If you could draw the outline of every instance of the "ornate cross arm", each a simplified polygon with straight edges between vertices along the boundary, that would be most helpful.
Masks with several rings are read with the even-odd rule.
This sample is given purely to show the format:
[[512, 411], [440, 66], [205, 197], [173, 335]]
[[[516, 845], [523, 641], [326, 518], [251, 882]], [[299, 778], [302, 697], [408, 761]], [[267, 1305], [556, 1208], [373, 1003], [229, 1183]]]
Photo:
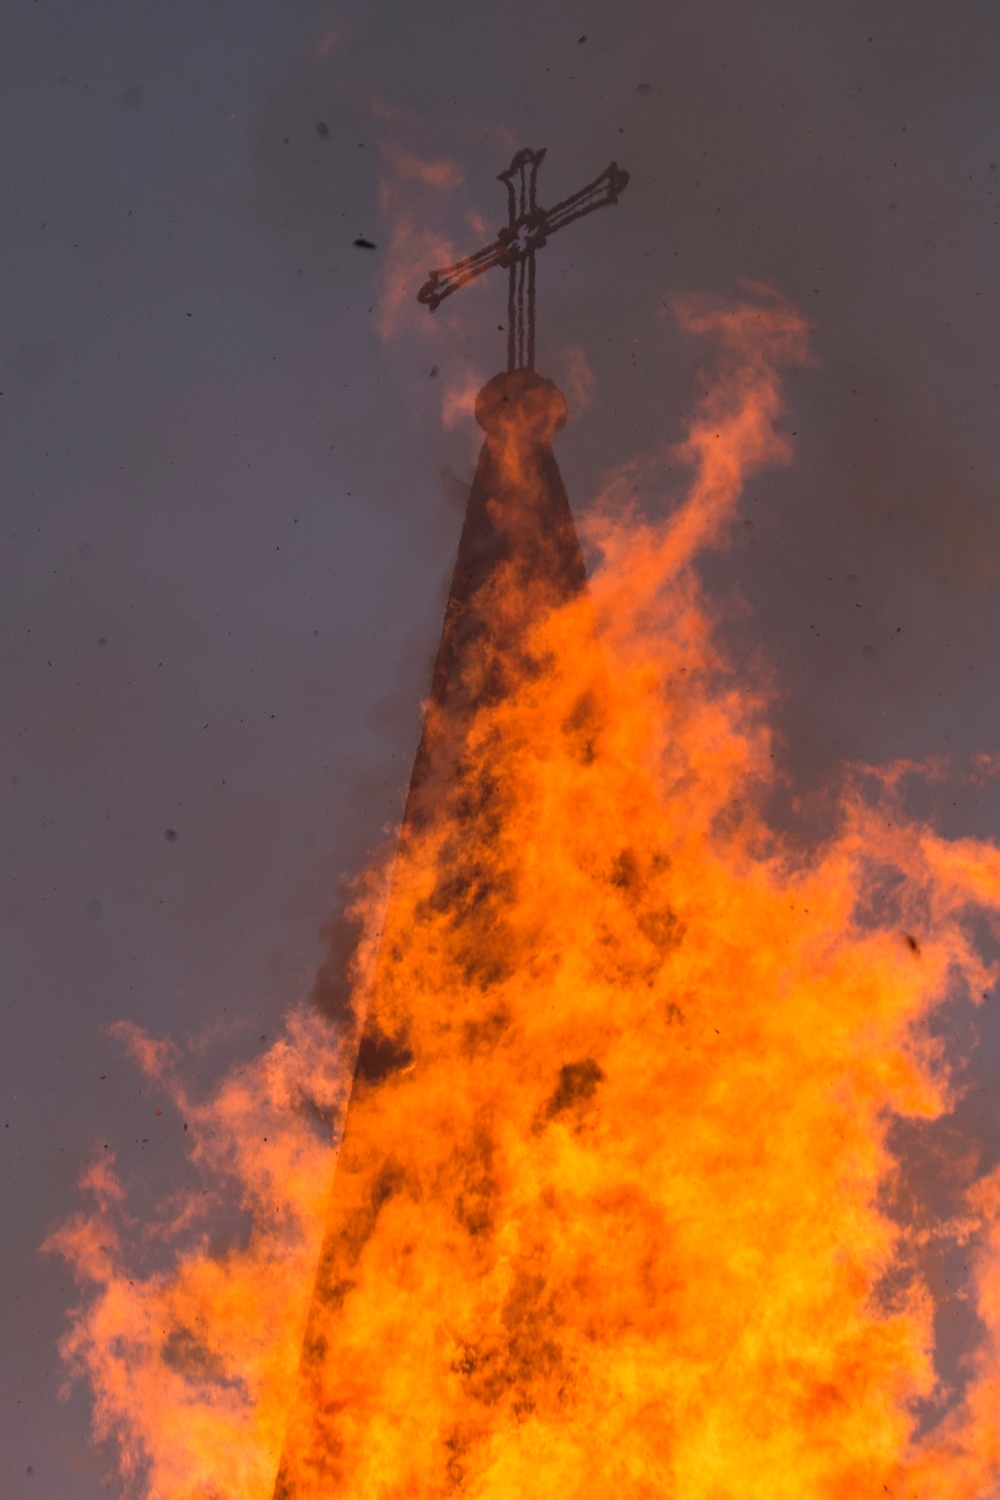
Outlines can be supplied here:
[[[615, 204], [629, 181], [629, 175], [613, 162], [590, 184], [549, 210], [536, 207], [531, 202], [538, 165], [545, 152], [521, 152], [500, 179], [507, 183], [510, 198], [511, 222], [500, 231], [492, 244], [448, 267], [433, 270], [418, 294], [418, 301], [434, 311], [447, 296], [494, 266], [509, 267], [545, 245], [548, 235], [599, 208]], [[526, 204], [518, 204], [511, 177], [523, 164], [521, 158], [526, 158], [531, 167], [531, 190]]]
[[449, 267], [431, 271], [428, 281], [422, 286], [418, 294], [418, 301], [428, 306], [432, 313], [444, 299], [463, 285], [497, 265], [507, 265], [504, 248], [499, 241], [469, 256]]
[[612, 162], [592, 183], [554, 207], [544, 212], [549, 232], [553, 232], [599, 208], [616, 204], [619, 195], [629, 183], [629, 174]]
[[[452, 292], [497, 265], [510, 271], [508, 303], [509, 368], [514, 370], [516, 361], [533, 369], [534, 355], [534, 252], [545, 245], [550, 234], [599, 208], [615, 204], [630, 178], [614, 161], [595, 180], [548, 211], [536, 204], [537, 171], [546, 153], [524, 149], [515, 155], [509, 168], [498, 176], [507, 188], [509, 223], [497, 233], [495, 242], [448, 267], [432, 270], [417, 299], [433, 312]], [[525, 320], [525, 295], [527, 290], [527, 324]]]

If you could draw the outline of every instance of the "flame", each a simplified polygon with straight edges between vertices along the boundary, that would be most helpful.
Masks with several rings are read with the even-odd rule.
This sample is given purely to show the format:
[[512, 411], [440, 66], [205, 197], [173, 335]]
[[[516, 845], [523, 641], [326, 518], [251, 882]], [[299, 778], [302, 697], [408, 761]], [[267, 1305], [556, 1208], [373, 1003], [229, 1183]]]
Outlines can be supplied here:
[[[230, 1080], [201, 1116], [200, 1164], [235, 1171], [255, 1227], [246, 1248], [213, 1260], [202, 1244], [128, 1291], [112, 1226], [125, 1210], [110, 1168], [93, 1174], [100, 1205], [54, 1238], [97, 1294], [79, 1310], [63, 1351], [93, 1383], [99, 1435], [119, 1438], [124, 1469], [152, 1500], [252, 1500], [279, 1499], [538, 1496], [770, 1500], [807, 1496], [985, 1500], [1000, 1478], [996, 1391], [1000, 1321], [1000, 1173], [972, 1182], [958, 1216], [902, 1221], [885, 1206], [900, 1169], [892, 1148], [894, 1119], [937, 1120], [955, 1107], [959, 1077], [929, 1023], [946, 1000], [977, 999], [998, 976], [977, 951], [972, 928], [1000, 911], [1000, 852], [990, 843], [945, 840], [902, 810], [903, 767], [845, 778], [837, 831], [807, 858], [767, 825], [762, 808], [774, 776], [765, 688], [728, 670], [695, 565], [705, 547], [723, 545], [747, 477], [792, 455], [781, 431], [781, 368], [807, 359], [805, 321], [777, 297], [758, 287], [736, 302], [691, 298], [676, 304], [683, 327], [714, 342], [720, 362], [679, 453], [691, 483], [665, 520], [644, 520], [628, 499], [641, 476], [635, 465], [611, 482], [585, 529], [598, 560], [588, 589], [554, 596], [539, 516], [548, 442], [563, 414], [543, 391], [512, 420], [491, 414], [486, 452], [511, 503], [490, 512], [508, 551], [481, 587], [473, 614], [445, 624], [455, 652], [449, 692], [434, 696], [388, 898], [378, 877], [357, 897], [365, 934], [356, 987], [362, 1053], [324, 1227], [331, 1157], [288, 1105], [311, 1089], [336, 1110], [344, 1067], [330, 1040], [302, 1016], [249, 1082]], [[963, 1245], [982, 1335], [959, 1391], [946, 1390], [934, 1361], [935, 1297], [920, 1264], [929, 1241]], [[146, 1048], [146, 1068], [169, 1078], [167, 1054]], [[268, 1217], [277, 1199], [288, 1204], [290, 1230]], [[208, 1147], [208, 1122], [227, 1131], [224, 1147]], [[262, 1150], [263, 1122], [283, 1144]]]
[[[425, 204], [413, 197], [412, 186], [449, 192], [461, 184], [465, 176], [457, 163], [448, 158], [425, 160], [388, 139], [380, 140], [380, 152], [386, 167], [379, 177], [379, 204], [381, 218], [390, 225], [390, 239], [382, 262], [377, 324], [380, 336], [388, 341], [404, 327], [410, 329], [425, 341], [441, 330], [424, 316], [419, 317], [412, 289], [426, 278], [431, 267], [447, 265], [457, 257], [451, 240], [426, 228]], [[375, 117], [392, 120], [396, 112], [384, 105], [372, 107]]]
[[349, 33], [347, 29], [342, 27], [336, 27], [328, 30], [315, 44], [314, 51], [316, 56], [325, 57], [340, 42], [346, 38]]
[[564, 351], [565, 381], [568, 391], [568, 402], [570, 414], [574, 418], [582, 414], [591, 404], [596, 388], [597, 380], [581, 345], [571, 345]]
[[425, 160], [387, 141], [382, 141], [379, 146], [383, 157], [389, 161], [400, 178], [419, 182], [425, 186], [450, 190], [464, 182], [464, 173], [458, 163], [449, 158]]
[[[94, 1293], [59, 1346], [70, 1377], [88, 1379], [94, 1396], [94, 1439], [117, 1444], [125, 1492], [160, 1497], [257, 1496], [271, 1492], [334, 1165], [329, 1130], [342, 1116], [347, 1075], [342, 1051], [317, 1015], [297, 1010], [287, 1019], [285, 1035], [260, 1060], [234, 1071], [206, 1105], [189, 1099], [177, 1074], [178, 1054], [130, 1025], [115, 1028], [148, 1078], [160, 1084], [186, 1125], [198, 1185], [176, 1195], [145, 1227], [127, 1212], [126, 1195], [108, 1150], [85, 1172], [80, 1185], [96, 1199], [96, 1211], [78, 1214], [56, 1231], [42, 1248], [65, 1256], [79, 1281]], [[236, 1212], [253, 1224], [245, 1245], [230, 1247], [211, 1232]]]
[[463, 362], [459, 362], [457, 367], [443, 383], [441, 399], [441, 420], [444, 430], [452, 430], [474, 415], [476, 400], [481, 384], [481, 377]]

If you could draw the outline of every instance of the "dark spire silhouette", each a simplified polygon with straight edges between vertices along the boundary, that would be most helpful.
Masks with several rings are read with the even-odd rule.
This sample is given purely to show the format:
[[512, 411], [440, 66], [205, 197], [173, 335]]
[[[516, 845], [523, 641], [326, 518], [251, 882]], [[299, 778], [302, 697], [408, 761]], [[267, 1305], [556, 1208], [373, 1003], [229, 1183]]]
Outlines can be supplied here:
[[[566, 421], [566, 403], [555, 385], [527, 368], [495, 376], [477, 396], [476, 419], [486, 433], [468, 503], [442, 629], [423, 732], [412, 773], [403, 826], [431, 819], [443, 784], [454, 774], [466, 724], [479, 706], [503, 697], [508, 683], [523, 676], [523, 639], [539, 614], [558, 606], [586, 587], [586, 574], [571, 511], [550, 443]], [[497, 613], [490, 585], [501, 567], [506, 568], [508, 585], [527, 606], [513, 622]]]
[[[535, 257], [554, 232], [602, 207], [613, 205], [629, 182], [628, 174], [613, 162], [589, 184], [548, 211], [537, 203], [537, 175], [547, 150], [523, 148], [497, 177], [507, 189], [508, 221], [490, 245], [448, 267], [431, 271], [417, 298], [433, 311], [460, 287], [496, 266], [508, 270], [508, 370], [490, 380], [477, 397], [476, 418], [486, 434], [469, 500], [436, 661], [426, 723], [413, 770], [404, 823], [433, 815], [433, 782], [453, 771], [462, 720], [485, 696], [500, 696], [518, 653], [515, 641], [498, 639], [499, 622], [489, 606], [487, 584], [502, 563], [515, 568], [514, 586], [539, 609], [551, 609], [585, 586], [585, 571], [571, 512], [550, 442], [566, 421], [566, 402], [554, 383], [535, 375]], [[532, 621], [523, 615], [516, 628], [523, 633]]]
[[[488, 382], [477, 396], [476, 419], [486, 432], [462, 530], [419, 748], [415, 759], [400, 836], [402, 847], [446, 811], [452, 826], [462, 827], [463, 797], [477, 826], [503, 817], [503, 797], [486, 766], [469, 771], [466, 735], [479, 707], [498, 702], [531, 672], [530, 631], [540, 618], [586, 589], [586, 575], [576, 530], [551, 443], [567, 417], [566, 401], [553, 382], [535, 374], [535, 255], [555, 230], [616, 200], [629, 178], [614, 162], [595, 181], [548, 212], [536, 205], [536, 177], [545, 151], [522, 150], [499, 179], [507, 186], [509, 218], [493, 244], [452, 266], [432, 272], [418, 297], [432, 311], [459, 287], [495, 265], [508, 270], [508, 369]], [[370, 1015], [359, 1040], [355, 1079], [302, 1351], [298, 1390], [274, 1493], [275, 1500], [313, 1500], [314, 1494], [337, 1494], [351, 1459], [344, 1454], [352, 1416], [328, 1393], [339, 1384], [335, 1323], [350, 1307], [360, 1257], [382, 1209], [402, 1185], [390, 1138], [372, 1154], [371, 1133], [383, 1090], [414, 1062], [406, 1034], [387, 1034]], [[505, 961], [497, 949], [501, 902], [490, 874], [482, 875], [460, 837], [446, 859], [447, 875], [433, 896], [434, 909], [464, 930], [469, 972], [492, 972]], [[515, 611], [502, 608], [504, 592], [518, 601]], [[393, 1421], [392, 1396], [386, 1392], [385, 1421]], [[322, 970], [317, 982], [318, 999], [325, 981]]]

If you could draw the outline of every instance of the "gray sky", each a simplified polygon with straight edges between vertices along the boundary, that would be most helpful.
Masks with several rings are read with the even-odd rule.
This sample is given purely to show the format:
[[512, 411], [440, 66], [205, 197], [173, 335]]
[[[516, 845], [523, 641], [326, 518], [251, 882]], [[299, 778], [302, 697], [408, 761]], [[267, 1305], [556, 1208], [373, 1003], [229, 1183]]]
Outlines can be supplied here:
[[[380, 331], [386, 247], [405, 214], [466, 254], [504, 218], [498, 173], [516, 145], [547, 146], [541, 201], [561, 200], [616, 158], [633, 178], [620, 203], [555, 236], [539, 260], [539, 368], [568, 387], [577, 348], [596, 377], [591, 407], [557, 441], [569, 497], [583, 510], [612, 466], [652, 455], [681, 434], [703, 352], [683, 344], [664, 305], [675, 290], [730, 291], [740, 276], [773, 283], [813, 319], [816, 363], [788, 383], [795, 466], [757, 479], [743, 507], [755, 524], [707, 573], [721, 596], [738, 587], [754, 610], [739, 626], [739, 649], [763, 650], [776, 672], [786, 764], [799, 790], [819, 788], [841, 760], [995, 751], [1000, 693], [997, 248], [1000, 244], [1000, 38], [992, 5], [786, 0], [755, 4], [516, 0], [504, 6], [370, 0], [365, 4], [13, 0], [0, 17], [3, 310], [0, 331], [2, 730], [2, 1238], [0, 1252], [0, 1499], [106, 1496], [104, 1465], [87, 1451], [84, 1395], [58, 1405], [56, 1344], [73, 1291], [59, 1265], [36, 1255], [45, 1233], [78, 1204], [73, 1182], [98, 1143], [113, 1142], [125, 1176], [139, 1188], [169, 1180], [182, 1151], [177, 1122], [156, 1119], [138, 1074], [103, 1028], [121, 1016], [194, 1046], [189, 1070], [205, 1084], [254, 1047], [309, 985], [336, 888], [399, 813], [479, 433], [465, 416], [443, 425], [443, 397], [503, 362], [504, 285], [492, 276], [435, 316], [408, 304], [391, 337]], [[1000, 810], [998, 789], [935, 792], [943, 830], [994, 835]], [[401, 154], [457, 164], [443, 189], [400, 175]], [[980, 1068], [995, 1077], [1000, 1042], [986, 1026]]]

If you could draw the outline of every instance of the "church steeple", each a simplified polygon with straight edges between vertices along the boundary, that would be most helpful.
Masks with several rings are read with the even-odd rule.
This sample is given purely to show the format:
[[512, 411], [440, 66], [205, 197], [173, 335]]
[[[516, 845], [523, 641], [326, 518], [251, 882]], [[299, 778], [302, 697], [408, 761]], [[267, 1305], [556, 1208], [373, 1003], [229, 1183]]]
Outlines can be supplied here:
[[[566, 402], [554, 383], [525, 368], [498, 375], [483, 388], [476, 401], [476, 418], [486, 434], [468, 504], [435, 665], [424, 729], [413, 769], [404, 825], [433, 816], [442, 780], [449, 778], [461, 749], [464, 725], [475, 708], [502, 695], [510, 678], [520, 680], [524, 671], [524, 641], [536, 616], [565, 602], [585, 587], [586, 575], [572, 514], [550, 443], [566, 422]], [[496, 584], [499, 573], [521, 602], [517, 617], [510, 619], [498, 605]]]
[[[453, 1291], [473, 1302], [492, 1295], [481, 1276], [497, 1249], [493, 1242], [493, 1167], [498, 1133], [536, 1130], [531, 1121], [500, 1120], [488, 1066], [521, 1035], [503, 993], [519, 984], [513, 891], [523, 881], [522, 840], [508, 848], [507, 821], [512, 793], [503, 770], [511, 748], [497, 722], [507, 699], [544, 674], [536, 627], [584, 592], [587, 578], [572, 515], [551, 444], [566, 420], [566, 402], [555, 385], [534, 372], [534, 254], [552, 230], [614, 199], [628, 179], [614, 164], [593, 183], [547, 215], [535, 205], [535, 178], [543, 153], [521, 152], [503, 176], [510, 195], [510, 224], [487, 250], [431, 277], [419, 295], [433, 309], [463, 282], [498, 263], [510, 271], [509, 369], [490, 380], [477, 397], [476, 417], [485, 434], [458, 549], [422, 736], [413, 768], [389, 904], [359, 1042], [357, 1067], [303, 1348], [298, 1380], [274, 1500], [303, 1500], [400, 1494], [381, 1462], [419, 1485], [419, 1495], [446, 1494], [462, 1471], [482, 1400], [480, 1376], [461, 1366], [454, 1327], [434, 1331], [427, 1280], [448, 1270], [427, 1265], [419, 1249], [423, 1212], [443, 1235], [467, 1247], [453, 1261]], [[563, 1068], [560, 1087], [572, 1102], [590, 1096], [603, 1074], [586, 1059]], [[415, 1432], [414, 1396], [426, 1384], [441, 1388], [435, 1431]], [[425, 1150], [419, 1146], [429, 1098], [444, 1101], [449, 1123], [430, 1132]], [[520, 1377], [507, 1373], [488, 1377], [513, 1391]], [[389, 1336], [399, 1347], [365, 1360]], [[488, 1316], [507, 1319], [501, 1300]]]
[[[489, 245], [449, 267], [431, 271], [417, 298], [434, 312], [445, 298], [496, 265], [508, 271], [508, 368], [479, 391], [475, 417], [486, 434], [468, 504], [434, 672], [426, 721], [412, 776], [403, 829], [433, 813], [436, 784], [450, 775], [461, 739], [460, 722], [473, 705], [503, 692], [503, 682], [519, 669], [517, 644], [537, 611], [561, 604], [585, 586], [585, 571], [569, 504], [550, 444], [566, 421], [566, 403], [554, 383], [535, 374], [535, 256], [554, 232], [601, 207], [614, 205], [630, 178], [614, 161], [586, 187], [547, 210], [537, 203], [537, 175], [547, 151], [525, 148], [515, 154], [508, 168], [497, 176], [507, 189], [508, 221]], [[487, 585], [504, 568], [526, 606], [516, 621], [508, 620]]]

